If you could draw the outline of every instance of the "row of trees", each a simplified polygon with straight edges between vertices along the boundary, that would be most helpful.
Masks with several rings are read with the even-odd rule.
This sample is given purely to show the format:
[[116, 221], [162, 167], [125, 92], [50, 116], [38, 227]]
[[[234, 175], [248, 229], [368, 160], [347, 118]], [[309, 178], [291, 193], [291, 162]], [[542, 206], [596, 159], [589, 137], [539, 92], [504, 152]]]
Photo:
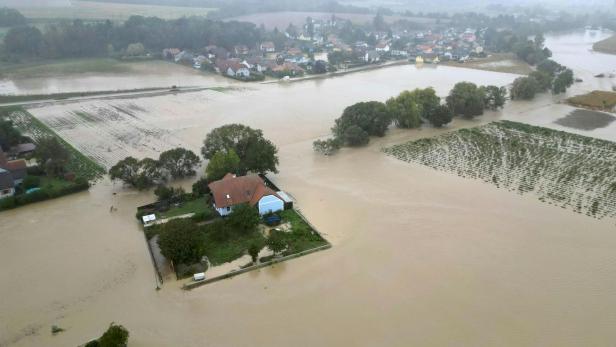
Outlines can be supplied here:
[[139, 160], [133, 157], [128, 157], [120, 161], [109, 170], [109, 175], [112, 180], [121, 180], [126, 184], [138, 189], [146, 189], [163, 182], [170, 178], [174, 179], [192, 176], [196, 174], [195, 168], [200, 164], [201, 160], [194, 152], [183, 148], [176, 148], [161, 153], [158, 160], [150, 158], [146, 158]]
[[[91, 23], [78, 20], [49, 25], [43, 32], [36, 27], [23, 25], [11, 28], [4, 38], [4, 54], [10, 56], [23, 56], [45, 58], [104, 56], [120, 51], [125, 52], [129, 45], [140, 43], [146, 50], [158, 52], [165, 48], [174, 47], [197, 50], [209, 45], [217, 45], [231, 50], [233, 46], [243, 44], [250, 47], [254, 46], [268, 35], [263, 28], [259, 29], [253, 23], [216, 21], [198, 17], [183, 18], [175, 20], [165, 20], [154, 17], [133, 16], [122, 24], [116, 25], [109, 21]], [[133, 45], [133, 50], [138, 47]]]
[[[193, 188], [202, 193], [207, 192], [207, 182], [218, 180], [228, 173], [244, 175], [250, 172], [257, 173], [277, 172], [278, 159], [276, 146], [269, 140], [264, 137], [262, 131], [240, 124], [229, 124], [215, 129], [208, 133], [203, 142], [201, 153], [204, 158], [209, 161], [205, 171], [205, 178], [197, 182]], [[146, 189], [163, 183], [169, 178], [174, 179], [196, 175], [195, 169], [201, 162], [200, 157], [188, 149], [176, 148], [161, 153], [158, 160], [146, 158], [140, 160], [133, 157], [128, 157], [120, 161], [108, 171], [112, 180], [121, 180], [126, 184], [138, 189]], [[161, 191], [161, 194], [168, 195], [166, 191]]]
[[519, 77], [514, 81], [510, 91], [512, 100], [532, 100], [538, 92], [539, 93], [550, 91], [554, 94], [564, 93], [574, 82], [574, 78], [572, 70], [561, 65], [550, 59], [546, 59], [537, 65], [537, 70], [524, 77]]
[[384, 103], [374, 101], [357, 103], [346, 108], [341, 116], [335, 120], [335, 124], [332, 130], [334, 137], [326, 140], [318, 140], [313, 143], [315, 151], [327, 155], [332, 154], [342, 146], [360, 146], [368, 143], [370, 136], [383, 137], [392, 123], [401, 128], [419, 128], [425, 121], [436, 127], [441, 127], [450, 122], [455, 115], [469, 118], [483, 114], [485, 109], [496, 110], [505, 104], [507, 88], [494, 86], [479, 86], [469, 82], [462, 82], [455, 85], [443, 104], [433, 88], [419, 89], [403, 92], [396, 97], [391, 98]]

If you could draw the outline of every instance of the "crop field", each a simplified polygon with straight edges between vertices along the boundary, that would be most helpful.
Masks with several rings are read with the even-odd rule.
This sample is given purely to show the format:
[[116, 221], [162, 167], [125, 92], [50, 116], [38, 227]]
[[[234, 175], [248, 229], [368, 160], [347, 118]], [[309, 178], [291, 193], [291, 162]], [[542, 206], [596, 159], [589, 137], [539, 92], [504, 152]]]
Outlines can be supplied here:
[[[234, 17], [225, 20], [232, 20], [253, 23], [257, 25], [263, 24], [267, 29], [272, 29], [277, 28], [281, 30], [285, 29], [291, 23], [297, 26], [301, 26], [306, 23], [306, 18], [310, 17], [314, 19], [327, 20], [331, 18], [332, 13], [326, 12], [292, 12], [272, 12], [258, 13]], [[359, 24], [371, 23], [375, 16], [371, 14], [341, 13], [336, 13], [335, 17], [349, 20], [354, 23]], [[402, 19], [421, 24], [435, 24], [436, 20], [432, 18], [420, 17], [388, 16], [383, 16], [386, 22], [391, 23]]]
[[70, 2], [70, 6], [38, 6], [18, 7], [21, 13], [29, 19], [34, 20], [77, 19], [90, 20], [102, 20], [123, 21], [128, 19], [131, 15], [152, 16], [167, 19], [175, 19], [187, 16], [204, 16], [213, 9], [208, 8], [202, 8], [171, 6], [147, 5], [116, 3], [104, 3], [89, 1], [79, 1], [75, 0]]
[[386, 154], [407, 162], [417, 163], [441, 171], [452, 173], [462, 177], [480, 180], [520, 194], [533, 193], [541, 201], [600, 219], [605, 217], [612, 218], [616, 217], [616, 143], [564, 132], [508, 121], [500, 121], [476, 128], [462, 129], [436, 137], [422, 139], [383, 149]]
[[29, 136], [36, 141], [38, 139], [45, 136], [52, 136], [58, 138], [65, 148], [69, 151], [71, 158], [70, 162], [68, 166], [68, 170], [76, 174], [89, 180], [94, 179], [105, 173], [105, 169], [100, 165], [93, 158], [83, 154], [78, 150], [58, 135], [46, 125], [34, 117], [25, 109], [18, 107], [11, 108], [10, 117], [16, 126], [25, 134]]
[[575, 106], [608, 111], [613, 111], [616, 107], [616, 92], [604, 91], [595, 90], [589, 93], [572, 97], [566, 100], [571, 104]]
[[78, 150], [108, 169], [129, 155], [137, 158], [150, 157], [157, 157], [160, 152], [175, 147], [182, 147], [196, 150], [201, 143], [202, 137], [194, 138], [195, 144], [186, 143], [183, 137], [177, 136], [177, 132], [192, 127], [207, 124], [207, 119], [202, 116], [209, 107], [207, 100], [215, 96], [224, 97], [227, 89], [214, 88], [192, 93], [147, 97], [116, 97], [112, 99], [91, 100], [74, 103], [69, 102], [30, 108], [29, 110], [34, 116], [60, 136], [73, 144]]

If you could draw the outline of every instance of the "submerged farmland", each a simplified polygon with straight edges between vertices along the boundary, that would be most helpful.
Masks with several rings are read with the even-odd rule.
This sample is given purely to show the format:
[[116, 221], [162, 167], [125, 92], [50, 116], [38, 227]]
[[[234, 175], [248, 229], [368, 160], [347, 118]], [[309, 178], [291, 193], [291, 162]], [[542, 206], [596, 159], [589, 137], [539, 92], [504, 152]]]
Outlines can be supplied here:
[[510, 121], [500, 121], [479, 127], [455, 131], [436, 137], [417, 140], [383, 149], [385, 153], [404, 161], [417, 163], [442, 171], [453, 173], [466, 178], [478, 179], [521, 194], [531, 192], [538, 196], [539, 200], [597, 218], [616, 217], [616, 143]]

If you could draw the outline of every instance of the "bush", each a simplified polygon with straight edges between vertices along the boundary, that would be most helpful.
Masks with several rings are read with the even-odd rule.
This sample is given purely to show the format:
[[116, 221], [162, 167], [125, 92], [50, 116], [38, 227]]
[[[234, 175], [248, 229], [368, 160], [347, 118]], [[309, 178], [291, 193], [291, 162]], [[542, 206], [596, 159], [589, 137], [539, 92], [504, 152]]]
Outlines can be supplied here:
[[100, 342], [99, 344], [98, 340], [93, 340], [89, 342], [83, 347], [98, 347], [100, 346]]
[[330, 138], [326, 140], [317, 140], [313, 142], [313, 148], [315, 151], [324, 155], [331, 155], [340, 149], [341, 145], [340, 140], [336, 138]]
[[128, 330], [121, 325], [117, 325], [112, 323], [108, 329], [101, 337], [99, 340], [99, 346], [104, 347], [123, 347], [127, 346], [129, 334]]
[[40, 178], [41, 177], [28, 175], [28, 176], [25, 177], [22, 183], [24, 189], [26, 190], [37, 187], [40, 185]]
[[200, 197], [209, 194], [210, 192], [207, 179], [203, 177], [196, 182], [192, 185], [192, 192], [196, 197]]

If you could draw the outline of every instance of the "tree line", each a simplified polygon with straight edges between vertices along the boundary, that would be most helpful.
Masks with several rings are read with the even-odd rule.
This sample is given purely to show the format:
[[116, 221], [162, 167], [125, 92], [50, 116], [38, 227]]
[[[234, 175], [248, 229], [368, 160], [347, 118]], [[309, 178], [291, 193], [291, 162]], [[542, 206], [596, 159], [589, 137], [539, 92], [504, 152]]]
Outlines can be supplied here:
[[507, 90], [503, 87], [491, 86], [481, 86], [468, 82], [460, 82], [453, 87], [443, 104], [433, 88], [417, 89], [410, 91], [404, 91], [397, 96], [389, 99], [384, 103], [376, 101], [360, 102], [345, 108], [341, 116], [335, 120], [335, 124], [332, 129], [333, 137], [325, 140], [317, 140], [312, 144], [315, 151], [329, 156], [343, 146], [360, 146], [368, 144], [371, 136], [383, 137], [392, 123], [399, 128], [419, 128], [425, 121], [435, 127], [441, 127], [447, 124], [456, 116], [471, 118], [483, 114], [485, 109], [495, 110], [502, 107], [505, 103]]
[[52, 59], [57, 58], [88, 57], [113, 55], [126, 50], [130, 44], [141, 43], [146, 50], [158, 52], [165, 48], [174, 47], [197, 50], [209, 45], [216, 45], [231, 50], [234, 46], [244, 44], [252, 48], [267, 35], [264, 28], [257, 28], [253, 23], [239, 22], [226, 22], [195, 17], [166, 20], [154, 17], [133, 16], [121, 24], [115, 24], [110, 21], [98, 22], [86, 22], [79, 20], [48, 25], [42, 32], [38, 27], [21, 25], [11, 28], [4, 37], [3, 56], [14, 58], [27, 57]]
[[511, 100], [531, 100], [539, 93], [550, 91], [554, 94], [560, 94], [565, 92], [574, 82], [574, 78], [572, 70], [550, 59], [546, 59], [537, 65], [537, 69], [527, 76], [518, 78], [514, 81], [510, 91]]

